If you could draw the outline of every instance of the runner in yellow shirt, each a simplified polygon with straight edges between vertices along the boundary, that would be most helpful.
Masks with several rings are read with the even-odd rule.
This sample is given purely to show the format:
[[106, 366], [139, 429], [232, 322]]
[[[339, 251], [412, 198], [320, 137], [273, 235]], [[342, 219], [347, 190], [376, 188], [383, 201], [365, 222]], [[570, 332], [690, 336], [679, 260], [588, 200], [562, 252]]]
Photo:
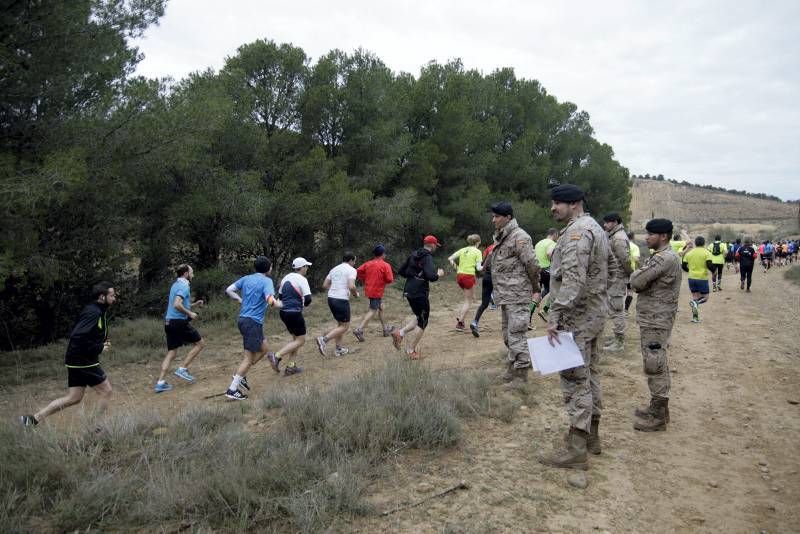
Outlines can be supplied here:
[[707, 302], [709, 293], [708, 276], [708, 272], [712, 269], [712, 253], [704, 247], [706, 241], [702, 235], [695, 238], [695, 247], [684, 254], [682, 264], [683, 270], [689, 273], [688, 278], [689, 288], [692, 294], [692, 298], [690, 302], [692, 310], [692, 322], [699, 322], [699, 305], [703, 303]]
[[466, 329], [464, 320], [474, 300], [474, 287], [476, 283], [476, 272], [482, 270], [482, 252], [477, 248], [480, 244], [480, 236], [477, 234], [472, 234], [467, 237], [468, 246], [460, 249], [451, 255], [448, 259], [453, 268], [457, 269], [457, 282], [459, 286], [463, 291], [464, 298], [464, 302], [457, 317], [456, 330], [463, 332]]
[[708, 245], [707, 250], [711, 253], [713, 266], [711, 271], [712, 277], [713, 291], [722, 291], [721, 282], [723, 269], [727, 252], [727, 246], [725, 242], [721, 241], [721, 236], [716, 234], [714, 242]]

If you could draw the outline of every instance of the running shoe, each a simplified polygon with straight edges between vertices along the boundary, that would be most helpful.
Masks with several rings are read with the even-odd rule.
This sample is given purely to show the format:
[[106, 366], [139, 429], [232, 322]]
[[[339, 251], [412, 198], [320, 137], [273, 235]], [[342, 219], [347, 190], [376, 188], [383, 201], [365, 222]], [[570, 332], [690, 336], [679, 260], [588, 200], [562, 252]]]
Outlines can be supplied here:
[[693, 323], [700, 323], [700, 319], [696, 317], [693, 317], [691, 321]]
[[389, 337], [396, 327], [393, 325], [387, 325], [383, 327], [383, 337]]
[[245, 400], [249, 397], [247, 395], [238, 390], [234, 391], [229, 389], [225, 391], [225, 395], [228, 399], [235, 400]]
[[179, 367], [174, 373], [174, 375], [184, 380], [192, 383], [195, 382], [195, 378], [188, 372], [188, 369]]
[[338, 357], [344, 356], [350, 353], [350, 350], [346, 347], [336, 347], [335, 352], [335, 356]]
[[456, 331], [463, 332], [465, 331], [465, 325], [463, 321], [459, 320], [457, 320], [456, 327], [455, 326]]
[[394, 347], [398, 350], [402, 349], [403, 337], [399, 330], [394, 330], [391, 334]]
[[493, 303], [490, 303], [489, 309], [492, 311], [496, 311], [497, 309], [497, 305]]
[[276, 373], [280, 372], [279, 365], [280, 367], [280, 358], [277, 358], [274, 352], [267, 352], [266, 356], [272, 368]]
[[420, 360], [421, 358], [421, 356], [420, 352], [416, 351], [413, 351], [407, 354], [411, 360]]
[[363, 329], [359, 328], [357, 328], [352, 331], [353, 334], [359, 342], [364, 342], [365, 340], [364, 336]]
[[159, 393], [171, 391], [174, 387], [172, 385], [166, 382], [162, 383], [157, 383], [154, 388], [155, 393]]
[[24, 426], [34, 426], [38, 425], [38, 420], [32, 415], [23, 415], [18, 418], [19, 423]]
[[691, 299], [690, 304], [692, 312], [692, 322], [699, 322], [699, 306], [697, 301]]
[[245, 389], [249, 391], [251, 388], [246, 378], [247, 377], [242, 377], [241, 381], [240, 382], [240, 386], [245, 388]]
[[324, 357], [326, 356], [325, 351], [326, 347], [326, 343], [325, 338], [321, 336], [316, 338], [318, 349], [321, 355]]
[[292, 362], [291, 364], [287, 366], [284, 370], [284, 376], [289, 376], [297, 374], [303, 372], [303, 369]]
[[742, 290], [746, 289], [745, 288], [745, 284], [744, 281], [741, 281], [740, 288]]
[[470, 324], [470, 329], [473, 336], [477, 338], [480, 337], [479, 330], [479, 324], [478, 322], [473, 320]]

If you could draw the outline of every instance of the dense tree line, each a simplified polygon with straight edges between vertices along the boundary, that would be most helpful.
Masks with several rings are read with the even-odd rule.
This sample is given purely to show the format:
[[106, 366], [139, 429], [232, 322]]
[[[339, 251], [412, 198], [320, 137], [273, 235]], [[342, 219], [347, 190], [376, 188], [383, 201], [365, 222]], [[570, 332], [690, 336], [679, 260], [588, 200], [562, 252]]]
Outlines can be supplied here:
[[[703, 185], [691, 183], [686, 180], [667, 179], [661, 174], [653, 176], [649, 174], [643, 175], [632, 175], [631, 180], [636, 179], [660, 181], [666, 181], [675, 184], [728, 193], [741, 196], [745, 196], [753, 198], [768, 200], [773, 200], [779, 202], [785, 202], [777, 196], [761, 193], [753, 193], [743, 190], [729, 189], [719, 186], [715, 186], [707, 184]], [[786, 203], [798, 203], [800, 200], [787, 200]]]
[[241, 46], [220, 71], [197, 72], [179, 81], [146, 79], [132, 74], [141, 56], [127, 41], [163, 16], [164, 0], [76, 0], [72, 2], [16, 2], [2, 8], [0, 91], [0, 173], [3, 233], [0, 237], [0, 347], [11, 348], [47, 341], [62, 336], [89, 283], [104, 278], [113, 280], [123, 293], [122, 313], [161, 312], [166, 284], [176, 263], [188, 261], [197, 267], [196, 292], [213, 294], [260, 253], [273, 258], [278, 272], [285, 272], [292, 256], [304, 255], [316, 263], [314, 284], [348, 247], [363, 255], [378, 241], [386, 243], [396, 262], [429, 231], [457, 246], [466, 233], [491, 234], [487, 209], [492, 200], [511, 199], [521, 224], [536, 237], [550, 225], [548, 187], [557, 182], [576, 182], [588, 191], [590, 210], [628, 212], [631, 191], [628, 171], [615, 160], [611, 147], [596, 140], [587, 114], [547, 93], [536, 80], [519, 79], [509, 67], [486, 74], [466, 69], [460, 61], [423, 65], [418, 76], [393, 72], [376, 56], [364, 50], [331, 52], [313, 61], [300, 47], [261, 39]]

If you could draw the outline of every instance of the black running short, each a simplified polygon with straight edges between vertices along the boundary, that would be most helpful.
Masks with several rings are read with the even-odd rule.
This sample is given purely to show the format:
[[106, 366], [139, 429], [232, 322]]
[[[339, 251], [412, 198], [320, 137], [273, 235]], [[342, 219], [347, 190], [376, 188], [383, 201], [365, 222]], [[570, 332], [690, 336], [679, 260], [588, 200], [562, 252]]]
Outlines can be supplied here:
[[262, 346], [264, 340], [263, 325], [251, 318], [247, 317], [239, 317], [237, 324], [243, 340], [243, 346], [244, 350], [255, 353], [261, 352]]
[[93, 387], [98, 385], [105, 381], [107, 377], [104, 371], [99, 364], [95, 366], [81, 368], [69, 367], [67, 368], [68, 374], [68, 387]]
[[281, 310], [279, 313], [280, 318], [286, 327], [289, 333], [296, 337], [305, 336], [307, 332], [306, 326], [302, 312], [288, 312]]
[[331, 312], [336, 321], [340, 323], [349, 323], [351, 319], [350, 304], [348, 299], [328, 298], [328, 304]]
[[174, 350], [184, 345], [197, 343], [201, 340], [201, 336], [197, 330], [192, 326], [188, 320], [180, 319], [170, 319], [165, 321], [165, 330], [168, 350]]
[[424, 330], [427, 326], [430, 313], [430, 305], [428, 297], [407, 297], [407, 300], [411, 308], [412, 312], [416, 317], [418, 326]]

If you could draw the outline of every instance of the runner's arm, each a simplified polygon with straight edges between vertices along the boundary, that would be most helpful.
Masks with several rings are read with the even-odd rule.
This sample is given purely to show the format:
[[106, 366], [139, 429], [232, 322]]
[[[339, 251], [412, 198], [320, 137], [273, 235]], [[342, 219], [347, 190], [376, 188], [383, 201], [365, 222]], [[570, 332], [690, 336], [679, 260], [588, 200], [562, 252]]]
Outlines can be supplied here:
[[226, 294], [232, 299], [240, 303], [241, 305], [242, 301], [242, 300], [240, 296], [238, 295], [237, 290], [236, 283], [232, 284], [226, 288]]
[[329, 276], [327, 276], [324, 281], [323, 284], [323, 288], [327, 290], [330, 289], [331, 285], [331, 280]]
[[176, 295], [173, 303], [173, 307], [180, 312], [185, 314], [189, 317], [193, 319], [197, 318], [197, 314], [193, 312], [186, 308], [183, 304], [183, 297], [180, 295]]

